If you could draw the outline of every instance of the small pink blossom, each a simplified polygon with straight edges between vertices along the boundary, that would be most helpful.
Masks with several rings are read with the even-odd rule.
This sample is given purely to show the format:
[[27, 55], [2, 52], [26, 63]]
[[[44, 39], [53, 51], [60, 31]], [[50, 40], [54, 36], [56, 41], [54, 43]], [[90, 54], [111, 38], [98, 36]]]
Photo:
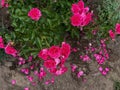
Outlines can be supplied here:
[[81, 59], [86, 62], [86, 61], [90, 61], [91, 60], [89, 56], [88, 55], [84, 55], [79, 57], [81, 58]]
[[16, 80], [12, 80], [11, 82], [13, 86], [14, 85], [16, 84]]
[[103, 69], [100, 65], [99, 70], [100, 71], [101, 71], [102, 73]]
[[43, 49], [39, 52], [38, 57], [44, 59], [42, 60], [47, 60], [48, 58], [48, 49]]
[[120, 24], [118, 23], [117, 22], [115, 29], [116, 34], [120, 34]]
[[7, 4], [6, 0], [1, 0], [0, 4], [1, 4], [2, 7], [8, 7], [8, 2]]
[[111, 30], [109, 30], [109, 35], [112, 40], [116, 39], [115, 38], [115, 33]]
[[69, 44], [64, 42], [62, 42], [61, 53], [62, 57], [65, 59], [67, 59], [70, 54], [71, 50], [71, 48]]
[[21, 71], [22, 72], [27, 75], [29, 74], [29, 69], [27, 68], [22, 68]]
[[33, 81], [33, 77], [31, 76], [27, 76], [27, 78], [31, 83]]
[[68, 68], [66, 67], [61, 67], [60, 69], [56, 71], [56, 75], [61, 75], [65, 73], [66, 71], [67, 73]]
[[105, 70], [107, 72], [111, 71], [110, 70], [110, 68], [106, 67]]
[[71, 68], [72, 72], [76, 72], [75, 71], [77, 67], [76, 65], [71, 65]]
[[4, 48], [4, 42], [2, 36], [0, 36], [0, 48]]
[[29, 90], [29, 88], [27, 87], [25, 87], [24, 90]]
[[37, 8], [33, 8], [28, 12], [28, 16], [32, 19], [36, 21], [38, 21], [42, 15], [40, 10]]
[[78, 51], [77, 48], [73, 48], [72, 50], [73, 52], [77, 52]]
[[79, 78], [84, 75], [84, 72], [83, 71], [79, 71], [77, 75], [78, 79]]
[[102, 75], [107, 75], [107, 73], [104, 69], [102, 72]]
[[46, 85], [50, 84], [50, 80], [46, 80], [48, 81], [45, 81], [45, 85]]
[[46, 72], [45, 72], [43, 67], [41, 67], [40, 70], [40, 72], [35, 73], [37, 74], [39, 79], [41, 79], [46, 76]]
[[92, 30], [92, 34], [95, 35], [97, 34], [97, 30]]

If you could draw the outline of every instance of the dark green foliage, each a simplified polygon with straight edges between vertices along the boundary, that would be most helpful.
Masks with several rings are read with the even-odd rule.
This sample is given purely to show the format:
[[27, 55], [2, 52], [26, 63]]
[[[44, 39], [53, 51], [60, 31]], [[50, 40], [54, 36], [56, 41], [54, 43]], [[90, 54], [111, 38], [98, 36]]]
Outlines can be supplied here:
[[[14, 41], [17, 47], [17, 49], [19, 49], [22, 55], [29, 55], [31, 54], [36, 56], [40, 49], [44, 48], [61, 43], [64, 39], [66, 32], [71, 32], [71, 33], [73, 37], [77, 35], [77, 37], [79, 37], [77, 31], [79, 30], [74, 30], [76, 29], [72, 27], [70, 23], [71, 10], [71, 4], [74, 2], [71, 0], [57, 0], [55, 3], [55, 0], [9, 0], [9, 5], [10, 3], [9, 10], [12, 26], [14, 27], [14, 31], [12, 31], [10, 35], [6, 34], [6, 39], [11, 36], [11, 40]], [[40, 9], [42, 13], [42, 16], [39, 21], [34, 21], [30, 19], [27, 15], [30, 9], [34, 7], [36, 7]]]
[[120, 22], [120, 1], [118, 0], [102, 0], [102, 3], [100, 5], [99, 4], [97, 9], [98, 11], [98, 17], [96, 21], [98, 25], [99, 31], [100, 36], [103, 38], [107, 37], [108, 35], [108, 30], [113, 29], [114, 31], [115, 27], [115, 24]]
[[116, 81], [114, 84], [114, 90], [120, 90], [120, 82]]

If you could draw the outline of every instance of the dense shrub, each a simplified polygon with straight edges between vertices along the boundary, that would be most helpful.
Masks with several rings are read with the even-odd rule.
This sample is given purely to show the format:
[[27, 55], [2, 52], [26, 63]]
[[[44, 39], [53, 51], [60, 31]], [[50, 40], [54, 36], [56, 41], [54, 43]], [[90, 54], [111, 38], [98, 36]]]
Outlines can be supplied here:
[[[25, 55], [30, 54], [36, 56], [39, 50], [46, 47], [51, 47], [49, 46], [59, 44], [64, 40], [65, 34], [67, 31], [71, 31], [71, 34], [74, 36], [78, 32], [74, 30], [76, 29], [72, 27], [70, 23], [70, 14], [71, 16], [70, 8], [73, 1], [64, 0], [60, 1], [61, 0], [56, 1], [52, 0], [47, 1], [43, 0], [30, 0], [32, 1], [26, 0], [19, 0], [13, 1], [15, 0], [9, 0], [9, 8], [10, 18], [12, 26], [15, 29], [10, 34], [6, 34], [5, 37], [10, 40], [12, 40], [19, 49], [21, 53], [21, 55]], [[28, 12], [33, 8], [37, 8], [41, 10], [42, 16], [38, 21], [36, 21], [32, 20], [28, 15]]]

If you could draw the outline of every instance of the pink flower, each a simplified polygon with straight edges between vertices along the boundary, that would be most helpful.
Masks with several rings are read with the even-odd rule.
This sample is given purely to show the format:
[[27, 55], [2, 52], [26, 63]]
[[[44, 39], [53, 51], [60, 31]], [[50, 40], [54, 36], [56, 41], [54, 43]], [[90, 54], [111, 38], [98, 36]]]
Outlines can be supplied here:
[[57, 70], [55, 74], [57, 75], [61, 75], [65, 73], [66, 71], [67, 73], [68, 68], [64, 66], [62, 67], [58, 70]]
[[72, 6], [71, 10], [73, 14], [79, 13], [80, 9], [78, 4], [72, 4]]
[[71, 68], [72, 72], [76, 72], [74, 71], [78, 68], [77, 67], [76, 65], [71, 65]]
[[71, 24], [74, 26], [80, 26], [81, 24], [81, 15], [79, 14], [75, 14], [69, 19], [71, 20]]
[[102, 73], [103, 69], [100, 65], [99, 70], [100, 71], [101, 71]]
[[118, 23], [117, 23], [115, 28], [116, 34], [120, 34], [120, 24]]
[[14, 85], [16, 84], [16, 80], [12, 80], [11, 82], [13, 86]]
[[1, 3], [0, 3], [2, 7], [8, 7], [8, 3], [6, 3], [6, 0], [1, 0]]
[[25, 87], [24, 90], [29, 90], [29, 88], [27, 87]]
[[87, 55], [83, 55], [85, 56], [80, 56], [80, 58], [84, 61], [90, 61], [91, 60], [89, 56]]
[[101, 73], [103, 74], [101, 75], [107, 75], [107, 73], [104, 69]]
[[59, 58], [60, 57], [60, 53], [61, 53], [60, 47], [56, 46], [53, 46], [49, 48], [48, 53], [48, 54], [50, 57], [56, 59], [54, 58]]
[[40, 10], [37, 8], [33, 8], [28, 12], [28, 16], [32, 19], [36, 21], [38, 21], [42, 15]]
[[115, 38], [115, 33], [111, 30], [109, 30], [109, 36], [112, 37], [110, 38], [114, 40]]
[[84, 75], [84, 72], [83, 71], [79, 71], [77, 75], [78, 79], [79, 78]]
[[40, 69], [40, 72], [37, 74], [39, 79], [41, 79], [46, 76], [46, 72], [44, 70], [42, 66]]
[[71, 51], [70, 49], [71, 49], [70, 45], [64, 42], [62, 44], [61, 50], [61, 54], [64, 59], [67, 59]]
[[42, 60], [47, 60], [48, 56], [48, 49], [43, 49], [39, 52], [38, 57], [44, 59]]
[[46, 60], [48, 61], [44, 61], [44, 66], [47, 68], [55, 68], [56, 66], [56, 62], [53, 60]]
[[93, 16], [92, 11], [91, 13], [87, 13], [86, 16], [85, 20], [83, 22], [83, 26], [85, 26], [89, 24], [89, 23], [92, 19], [92, 14]]
[[107, 72], [111, 71], [110, 70], [110, 68], [106, 67], [105, 70]]
[[83, 9], [84, 7], [84, 2], [81, 0], [78, 2], [78, 4], [80, 9]]
[[8, 54], [15, 56], [17, 52], [17, 50], [13, 47], [8, 44], [5, 48], [5, 53]]
[[0, 35], [0, 48], [4, 48], [4, 44], [3, 39]]
[[31, 76], [27, 76], [27, 78], [31, 83], [33, 81], [33, 77]]

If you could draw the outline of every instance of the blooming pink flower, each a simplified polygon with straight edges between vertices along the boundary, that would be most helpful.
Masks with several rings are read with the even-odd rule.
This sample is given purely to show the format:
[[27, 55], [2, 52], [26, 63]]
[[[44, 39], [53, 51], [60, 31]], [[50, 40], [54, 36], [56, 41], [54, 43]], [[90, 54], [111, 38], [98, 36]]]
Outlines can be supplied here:
[[110, 70], [110, 68], [106, 67], [105, 70], [107, 72], [111, 71]]
[[107, 73], [104, 69], [102, 72], [102, 75], [107, 75]]
[[53, 60], [46, 60], [48, 61], [44, 61], [44, 66], [47, 68], [55, 68], [56, 66], [56, 62]]
[[80, 26], [81, 24], [81, 15], [79, 14], [75, 14], [69, 19], [71, 20], [71, 24], [74, 26]]
[[78, 67], [75, 65], [71, 65], [71, 69], [73, 73], [76, 69]]
[[60, 47], [56, 46], [53, 46], [49, 48], [48, 53], [48, 54], [50, 57], [56, 59], [54, 58], [59, 58], [61, 54], [61, 52]]
[[102, 73], [103, 69], [100, 65], [99, 70], [100, 71], [101, 71]]
[[16, 84], [16, 80], [12, 80], [11, 82], [13, 86], [14, 85]]
[[27, 76], [27, 78], [31, 83], [33, 81], [33, 77], [31, 76]]
[[13, 47], [8, 44], [5, 48], [5, 53], [8, 54], [15, 56], [17, 52], [17, 50]]
[[61, 54], [64, 59], [67, 59], [71, 51], [70, 49], [71, 49], [70, 45], [64, 42], [62, 44], [61, 50]]
[[78, 4], [72, 4], [72, 6], [71, 10], [73, 14], [79, 13], [80, 9]]
[[89, 56], [87, 55], [83, 55], [85, 56], [80, 56], [80, 58], [84, 61], [90, 61], [91, 60]]
[[38, 57], [44, 59], [42, 60], [47, 60], [48, 58], [48, 49], [43, 49], [39, 52]]
[[40, 68], [40, 72], [37, 74], [39, 79], [41, 79], [46, 76], [46, 73], [43, 68]]
[[81, 0], [78, 2], [78, 4], [80, 9], [83, 9], [84, 7], [84, 2]]
[[115, 33], [111, 30], [109, 30], [109, 34], [110, 38], [114, 40], [115, 38]]
[[6, 3], [6, 0], [1, 0], [1, 3], [0, 3], [2, 7], [8, 7], [8, 3]]
[[42, 15], [40, 10], [37, 8], [33, 8], [28, 12], [28, 16], [32, 19], [36, 21], [38, 21]]
[[82, 75], [83, 77], [84, 72], [83, 71], [79, 71], [77, 75], [77, 76], [79, 79]]
[[24, 90], [29, 90], [29, 88], [27, 87], [25, 87]]
[[120, 24], [118, 23], [117, 23], [115, 28], [116, 34], [120, 34]]
[[55, 74], [57, 75], [61, 75], [65, 73], [66, 71], [67, 73], [68, 68], [64, 66], [62, 67], [58, 70], [57, 70]]

